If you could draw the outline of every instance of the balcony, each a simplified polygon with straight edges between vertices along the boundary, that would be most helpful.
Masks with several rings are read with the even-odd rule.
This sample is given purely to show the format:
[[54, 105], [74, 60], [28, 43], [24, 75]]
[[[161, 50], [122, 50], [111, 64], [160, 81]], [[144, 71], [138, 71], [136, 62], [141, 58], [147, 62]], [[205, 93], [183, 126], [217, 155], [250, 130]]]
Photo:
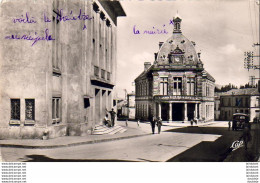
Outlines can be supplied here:
[[155, 100], [168, 101], [174, 100], [179, 101], [199, 101], [203, 99], [203, 97], [193, 96], [177, 95], [158, 95], [154, 96], [154, 98]]
[[107, 80], [110, 81], [110, 72], [107, 72]]
[[106, 71], [102, 69], [101, 70], [101, 78], [104, 79], [105, 79], [105, 75]]
[[95, 66], [94, 67], [94, 76], [99, 77], [99, 67]]

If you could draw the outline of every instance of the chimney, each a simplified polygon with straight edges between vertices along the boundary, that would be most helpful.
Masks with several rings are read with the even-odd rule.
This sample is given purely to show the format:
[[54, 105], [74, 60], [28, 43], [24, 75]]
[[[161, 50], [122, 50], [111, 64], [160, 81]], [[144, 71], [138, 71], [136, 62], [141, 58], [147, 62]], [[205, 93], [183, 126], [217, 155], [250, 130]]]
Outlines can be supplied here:
[[159, 49], [160, 49], [162, 45], [164, 42], [159, 42]]
[[156, 61], [158, 53], [154, 53], [155, 60], [154, 58], [155, 62]]
[[147, 71], [150, 66], [151, 66], [151, 62], [145, 62], [144, 65], [144, 71]]
[[199, 61], [200, 59], [201, 53], [199, 51], [198, 55]]

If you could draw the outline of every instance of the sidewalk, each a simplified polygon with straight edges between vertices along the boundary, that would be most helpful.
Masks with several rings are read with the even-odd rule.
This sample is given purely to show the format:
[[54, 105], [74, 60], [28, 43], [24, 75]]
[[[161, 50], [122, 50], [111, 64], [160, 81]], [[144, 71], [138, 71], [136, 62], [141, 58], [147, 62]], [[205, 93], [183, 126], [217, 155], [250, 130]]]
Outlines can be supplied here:
[[[190, 124], [190, 122], [184, 122], [186, 123], [178, 122], [171, 122], [169, 123], [165, 121], [163, 121], [163, 125], [166, 126], [177, 127], [181, 127], [196, 126], [206, 126], [211, 125], [211, 126], [215, 124], [219, 124], [220, 121], [214, 122], [205, 122], [205, 123], [203, 122], [193, 123], [193, 125]], [[229, 127], [228, 126], [227, 122], [223, 122], [223, 126]]]
[[[0, 140], [0, 147], [26, 148], [35, 149], [46, 149], [64, 147], [76, 146], [78, 145], [98, 143], [117, 140], [123, 139], [134, 138], [153, 134], [151, 132], [150, 122], [141, 122], [139, 126], [138, 126], [136, 121], [128, 121], [127, 127], [125, 121], [117, 121], [117, 125], [121, 126], [128, 130], [123, 133], [119, 133], [111, 135], [108, 134], [104, 135], [98, 135], [76, 136], [68, 136], [60, 137], [52, 139], [45, 140], [39, 139], [22, 139], [4, 140]], [[163, 131], [175, 128], [180, 128], [190, 126], [190, 123], [185, 123], [177, 122], [171, 123], [163, 122], [162, 131]], [[200, 123], [192, 126], [203, 126], [207, 125], [214, 124], [214, 122], [209, 122], [207, 123]]]
[[52, 139], [45, 140], [39, 139], [24, 139], [4, 140], [0, 140], [0, 147], [9, 147], [20, 148], [41, 149], [47, 149], [52, 148], [67, 147], [79, 145], [88, 144], [98, 143], [116, 140], [131, 138], [143, 136], [152, 134], [140, 130], [129, 128], [123, 127], [127, 129], [127, 131], [123, 133], [119, 133], [112, 135], [107, 134], [105, 135], [97, 135], [75, 136], [68, 136], [60, 137]]

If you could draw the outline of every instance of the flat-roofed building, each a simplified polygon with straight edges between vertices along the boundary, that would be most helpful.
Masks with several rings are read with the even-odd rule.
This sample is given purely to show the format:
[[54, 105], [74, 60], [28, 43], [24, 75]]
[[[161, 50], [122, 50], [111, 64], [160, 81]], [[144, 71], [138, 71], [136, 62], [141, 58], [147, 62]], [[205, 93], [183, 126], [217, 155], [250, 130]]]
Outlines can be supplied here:
[[[96, 124], [100, 123], [104, 117], [107, 109], [111, 111], [111, 107], [116, 107], [116, 103], [113, 99], [116, 82], [116, 62], [117, 17], [126, 15], [119, 1], [106, 1], [62, 0], [46, 1], [22, 0], [20, 1], [5, 1], [1, 3], [1, 11], [0, 20], [1, 24], [0, 69], [0, 138], [41, 138], [44, 133], [48, 132], [50, 138], [67, 135], [83, 135], [90, 132]], [[35, 39], [38, 35], [42, 39], [35, 42], [29, 39], [29, 35]]]

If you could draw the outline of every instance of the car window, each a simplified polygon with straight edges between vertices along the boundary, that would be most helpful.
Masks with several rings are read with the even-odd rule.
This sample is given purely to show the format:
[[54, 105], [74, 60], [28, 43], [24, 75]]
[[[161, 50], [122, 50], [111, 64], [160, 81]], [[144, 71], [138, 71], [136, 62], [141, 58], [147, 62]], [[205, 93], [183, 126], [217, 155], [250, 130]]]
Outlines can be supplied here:
[[232, 119], [239, 120], [240, 119], [245, 120], [246, 118], [246, 116], [241, 115], [237, 115], [232, 117], [234, 118]]

